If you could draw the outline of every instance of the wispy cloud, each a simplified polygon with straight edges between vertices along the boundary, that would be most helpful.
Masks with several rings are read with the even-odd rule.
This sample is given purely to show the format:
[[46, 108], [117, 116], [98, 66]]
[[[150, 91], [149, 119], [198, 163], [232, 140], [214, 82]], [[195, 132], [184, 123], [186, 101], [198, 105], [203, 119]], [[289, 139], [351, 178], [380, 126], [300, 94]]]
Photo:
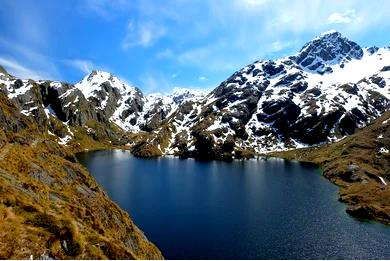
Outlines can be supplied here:
[[121, 74], [120, 73], [116, 74], [114, 70], [104, 65], [98, 65], [92, 61], [91, 60], [79, 59], [67, 59], [62, 62], [71, 67], [84, 74], [89, 74], [94, 70], [101, 70], [115, 74], [119, 79], [128, 85], [133, 86], [135, 86], [132, 81], [131, 81]]
[[16, 70], [17, 66], [15, 68], [15, 76], [21, 77], [25, 77], [35, 79], [50, 79], [52, 80], [60, 78], [60, 74], [57, 66], [55, 60], [31, 48], [13, 41], [8, 40], [0, 37], [0, 43], [4, 49], [8, 53], [7, 57], [3, 56], [4, 60], [3, 62], [8, 61], [10, 66], [12, 64], [17, 65], [15, 64], [23, 65], [18, 69], [22, 70]]
[[208, 78], [204, 76], [200, 76], [199, 79], [199, 81], [207, 81], [208, 79]]
[[292, 43], [289, 41], [281, 41], [277, 40], [279, 41], [275, 41], [271, 43], [271, 51], [274, 52], [278, 52], [282, 51], [291, 46]]
[[78, 59], [67, 59], [69, 60], [65, 60], [65, 63], [82, 72], [86, 74], [90, 73], [93, 70], [95, 70], [99, 68], [99, 67], [92, 62], [93, 61]]
[[127, 26], [127, 32], [125, 37], [122, 43], [122, 48], [126, 49], [137, 46], [146, 47], [150, 47], [162, 37], [166, 34], [167, 30], [165, 27], [152, 21], [142, 22], [136, 22], [130, 21]]
[[328, 18], [328, 22], [331, 24], [348, 24], [352, 22], [356, 16], [355, 13], [357, 12], [354, 10], [346, 10], [345, 12], [341, 13], [336, 12], [331, 14]]
[[52, 78], [51, 76], [44, 72], [35, 70], [24, 66], [15, 60], [10, 58], [2, 57], [0, 57], [0, 65], [4, 66], [5, 68], [10, 74], [23, 79], [32, 79], [37, 80], [48, 79]]

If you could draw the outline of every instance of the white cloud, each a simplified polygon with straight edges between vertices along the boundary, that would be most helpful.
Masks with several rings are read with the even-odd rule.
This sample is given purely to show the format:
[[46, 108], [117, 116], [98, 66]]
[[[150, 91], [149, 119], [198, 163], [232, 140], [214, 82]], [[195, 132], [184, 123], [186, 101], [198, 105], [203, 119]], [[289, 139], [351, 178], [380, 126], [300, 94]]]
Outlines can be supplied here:
[[68, 59], [70, 60], [65, 60], [65, 63], [86, 74], [90, 73], [92, 70], [97, 69], [98, 69], [98, 65], [97, 67], [92, 61], [79, 59]]
[[345, 12], [341, 13], [335, 12], [331, 14], [328, 18], [328, 22], [331, 24], [348, 24], [352, 22], [356, 16], [355, 13], [357, 12], [354, 10], [346, 10]]
[[171, 77], [172, 78], [174, 79], [177, 78], [177, 74], [172, 74]]
[[271, 51], [274, 52], [279, 52], [286, 49], [287, 48], [291, 46], [291, 42], [289, 41], [275, 41], [271, 43]]
[[207, 77], [203, 76], [200, 76], [199, 79], [199, 81], [207, 81], [208, 80]]
[[51, 78], [50, 76], [44, 73], [39, 71], [35, 71], [34, 69], [28, 68], [22, 65], [16, 61], [16, 60], [4, 57], [0, 57], [0, 65], [4, 66], [8, 73], [17, 77], [24, 79], [30, 79], [39, 80]]
[[167, 30], [165, 27], [152, 21], [135, 23], [132, 21], [128, 23], [126, 35], [122, 43], [122, 48], [126, 49], [137, 46], [146, 47], [150, 47], [166, 34]]
[[43, 79], [52, 80], [58, 80], [61, 75], [53, 59], [37, 51], [23, 45], [19, 44], [15, 41], [10, 41], [4, 38], [0, 38], [0, 43], [5, 50], [6, 50], [7, 56], [6, 60], [15, 64], [23, 65], [27, 71], [21, 70], [17, 73], [24, 73], [20, 75], [16, 74], [14, 75], [20, 77], [26, 77], [21, 75], [25, 75], [27, 75], [27, 79], [29, 74], [24, 74], [28, 71], [30, 71], [32, 76], [34, 76], [29, 78], [35, 79], [39, 78]]

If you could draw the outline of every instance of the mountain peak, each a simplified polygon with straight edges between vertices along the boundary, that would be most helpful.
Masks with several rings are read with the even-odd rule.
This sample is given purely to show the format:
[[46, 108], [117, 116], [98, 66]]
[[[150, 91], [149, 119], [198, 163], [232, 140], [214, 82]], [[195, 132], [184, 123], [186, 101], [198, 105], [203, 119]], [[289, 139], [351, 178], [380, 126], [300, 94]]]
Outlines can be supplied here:
[[332, 45], [336, 44], [339, 42], [350, 41], [349, 39], [344, 36], [339, 32], [335, 30], [330, 30], [320, 34], [320, 35], [316, 37], [312, 40], [308, 42], [303, 46], [301, 50], [305, 48], [307, 46], [313, 43], [321, 42], [325, 42]]
[[110, 86], [119, 90], [119, 92], [125, 93], [126, 92], [133, 92], [136, 88], [129, 85], [122, 81], [117, 77], [108, 72], [96, 70], [93, 70], [90, 74], [86, 75], [82, 80], [75, 85], [75, 87], [81, 90], [86, 98], [88, 98], [98, 91], [103, 88], [104, 84], [106, 83]]
[[298, 54], [293, 57], [296, 63], [308, 70], [317, 72], [321, 74], [332, 72], [331, 66], [348, 62], [353, 59], [361, 59], [363, 56], [363, 49], [356, 43], [343, 36], [342, 34], [334, 30], [330, 30], [321, 34], [321, 35], [315, 38], [304, 45]]
[[100, 79], [99, 81], [103, 80], [110, 81], [111, 81], [113, 77], [111, 73], [103, 71], [97, 70], [93, 70], [90, 74], [86, 76], [87, 80], [90, 81], [98, 79]]
[[337, 31], [333, 29], [330, 30], [325, 32], [324, 32], [320, 34], [320, 37], [323, 36], [331, 35], [336, 34], [340, 35], [342, 34]]

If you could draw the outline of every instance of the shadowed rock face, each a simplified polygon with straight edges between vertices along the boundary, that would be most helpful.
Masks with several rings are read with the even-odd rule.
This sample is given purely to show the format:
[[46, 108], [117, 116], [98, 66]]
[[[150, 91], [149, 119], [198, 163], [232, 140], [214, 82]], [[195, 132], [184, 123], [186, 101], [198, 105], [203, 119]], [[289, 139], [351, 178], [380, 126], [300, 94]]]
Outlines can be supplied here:
[[351, 41], [344, 37], [338, 32], [330, 32], [324, 34], [317, 38], [309, 42], [303, 46], [298, 55], [291, 57], [298, 65], [304, 68], [321, 73], [330, 73], [331, 69], [328, 65], [340, 64], [340, 65], [353, 59], [361, 59], [363, 56], [363, 50], [359, 45], [352, 41]]

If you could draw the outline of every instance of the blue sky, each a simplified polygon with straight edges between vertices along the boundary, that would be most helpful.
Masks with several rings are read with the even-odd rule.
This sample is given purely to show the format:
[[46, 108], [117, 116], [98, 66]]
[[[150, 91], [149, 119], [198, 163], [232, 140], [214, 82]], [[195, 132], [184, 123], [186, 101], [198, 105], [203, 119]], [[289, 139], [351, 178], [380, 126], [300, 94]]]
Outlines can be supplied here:
[[12, 74], [24, 78], [61, 80], [74, 83], [80, 80], [93, 69], [109, 71], [131, 84], [138, 86], [143, 92], [168, 92], [175, 87], [185, 87], [201, 89], [210, 89], [215, 87], [235, 71], [256, 60], [277, 58], [297, 52], [303, 44], [323, 32], [334, 28], [363, 46], [390, 46], [390, 25], [389, 20], [390, 0], [331, 0], [325, 1], [313, 0], [309, 1], [299, 0], [166, 0], [162, 1], [154, 0], [71, 0], [63, 1], [41, 0], [2, 0], [0, 6], [0, 63]]

